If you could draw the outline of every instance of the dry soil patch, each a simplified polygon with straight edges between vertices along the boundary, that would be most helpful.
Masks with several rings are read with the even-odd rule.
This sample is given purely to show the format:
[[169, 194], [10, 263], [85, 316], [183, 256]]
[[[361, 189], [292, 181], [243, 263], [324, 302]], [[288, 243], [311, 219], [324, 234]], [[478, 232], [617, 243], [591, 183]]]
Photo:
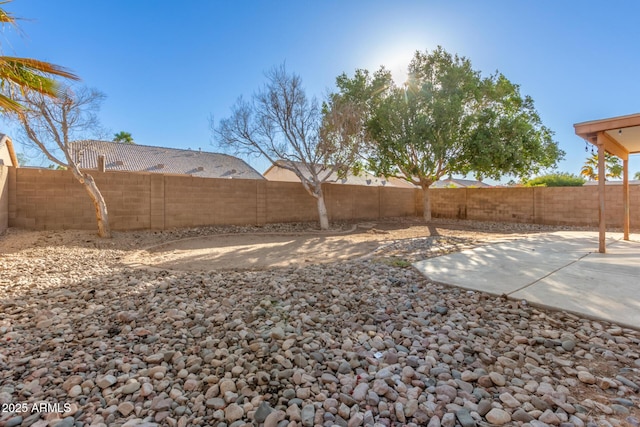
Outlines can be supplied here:
[[128, 263], [142, 265], [171, 270], [196, 271], [260, 269], [321, 264], [363, 257], [372, 253], [382, 246], [395, 241], [445, 235], [471, 237], [475, 240], [493, 240], [504, 236], [508, 233], [489, 233], [478, 231], [445, 229], [435, 226], [428, 226], [410, 221], [397, 221], [364, 223], [353, 226], [348, 232], [336, 233], [309, 232], [303, 233], [247, 233], [215, 234], [163, 243], [138, 252], [126, 258]]

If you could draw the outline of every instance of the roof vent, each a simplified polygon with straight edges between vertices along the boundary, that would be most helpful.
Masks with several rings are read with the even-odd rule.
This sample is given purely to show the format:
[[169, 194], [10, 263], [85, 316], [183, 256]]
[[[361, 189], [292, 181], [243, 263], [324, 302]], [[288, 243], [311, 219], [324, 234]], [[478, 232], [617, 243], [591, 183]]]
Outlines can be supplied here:
[[202, 166], [200, 166], [196, 169], [199, 171], [204, 171], [204, 167]]
[[118, 166], [123, 166], [124, 163], [122, 162], [124, 161], [118, 160], [116, 162], [115, 160], [115, 165]]
[[161, 164], [157, 164], [156, 167], [158, 169], [163, 169], [165, 166], [165, 164], [159, 163]]

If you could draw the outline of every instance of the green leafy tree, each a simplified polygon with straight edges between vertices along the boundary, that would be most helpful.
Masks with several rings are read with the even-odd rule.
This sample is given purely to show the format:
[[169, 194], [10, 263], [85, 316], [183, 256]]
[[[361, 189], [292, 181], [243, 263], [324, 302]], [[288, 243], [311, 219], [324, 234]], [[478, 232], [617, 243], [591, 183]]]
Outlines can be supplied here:
[[135, 143], [131, 134], [132, 133], [122, 131], [115, 134], [113, 140], [115, 142], [126, 144], [135, 144]]
[[429, 187], [444, 175], [473, 173], [478, 178], [498, 179], [505, 174], [524, 177], [548, 167], [553, 167], [564, 154], [552, 137], [553, 133], [543, 125], [530, 97], [521, 95], [518, 86], [499, 73], [484, 78], [474, 69], [468, 59], [450, 54], [439, 47], [431, 52], [417, 52], [408, 68], [408, 81], [403, 87], [395, 85], [389, 72], [383, 68], [372, 74], [365, 70], [357, 70], [352, 78], [342, 74], [337, 79], [338, 92], [333, 97], [348, 99], [363, 107], [362, 122], [368, 143], [366, 153], [368, 166], [375, 173], [404, 179], [423, 188], [424, 220], [431, 220]]
[[[617, 157], [608, 153], [605, 153], [605, 180], [612, 179], [620, 179], [623, 172], [623, 167], [620, 163], [620, 159]], [[587, 179], [591, 181], [598, 181], [598, 154], [596, 152], [587, 158], [584, 165], [581, 170], [580, 174]]]
[[635, 173], [634, 176], [634, 180], [640, 180], [640, 171], [639, 171]]
[[524, 182], [524, 186], [529, 187], [557, 187], [578, 186], [582, 186], [585, 182], [584, 178], [568, 173], [553, 173], [526, 180]]
[[[61, 96], [60, 85], [53, 79], [54, 75], [78, 81], [78, 77], [63, 67], [50, 63], [29, 58], [25, 58], [5, 56], [0, 56], [0, 112], [21, 112], [24, 108], [16, 99], [16, 94], [23, 94], [27, 91], [37, 92], [49, 96], [56, 97]], [[16, 18], [11, 14], [0, 7], [0, 22], [3, 26], [7, 24], [16, 26]], [[0, 1], [0, 6], [7, 3], [11, 0]]]

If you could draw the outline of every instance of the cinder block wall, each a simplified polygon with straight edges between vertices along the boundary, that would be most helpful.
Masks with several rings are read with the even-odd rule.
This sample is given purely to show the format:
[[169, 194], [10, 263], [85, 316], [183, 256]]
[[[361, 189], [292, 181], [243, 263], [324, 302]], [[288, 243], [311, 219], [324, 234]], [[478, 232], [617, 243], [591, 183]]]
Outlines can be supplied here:
[[[598, 226], [598, 186], [584, 186], [582, 187], [482, 188], [448, 189], [431, 189], [432, 216], [446, 218], [464, 218], [481, 221], [532, 223], [549, 225]], [[605, 209], [607, 227], [623, 227], [622, 185], [607, 185], [605, 195]], [[630, 226], [635, 229], [640, 228], [640, 185], [631, 185], [630, 190]]]
[[[232, 224], [239, 225], [318, 220], [316, 200], [307, 193], [300, 183], [255, 180], [211, 179], [177, 175], [119, 172], [91, 172], [107, 203], [111, 228], [115, 230], [155, 229]], [[20, 168], [15, 170], [15, 190], [8, 193], [15, 198], [8, 200], [8, 224], [15, 227], [31, 229], [92, 229], [96, 227], [94, 209], [87, 193], [70, 172]], [[394, 216], [416, 216], [414, 198], [415, 190], [326, 184], [323, 189], [330, 220], [367, 219]]]
[[[318, 220], [316, 200], [307, 193], [300, 183], [256, 180], [212, 179], [160, 174], [91, 171], [107, 203], [111, 226], [114, 230], [161, 229], [210, 225], [235, 224], [239, 225]], [[430, 189], [432, 212], [434, 217], [560, 225], [598, 226], [598, 186], [560, 188]], [[0, 231], [7, 226], [31, 229], [96, 229], [95, 211], [87, 193], [68, 171], [43, 170], [24, 168], [0, 167]], [[422, 190], [388, 187], [369, 187], [333, 184], [324, 184], [323, 189], [330, 220], [367, 219], [404, 216], [422, 216]], [[622, 227], [622, 186], [606, 186], [606, 215], [608, 227]], [[635, 185], [630, 188], [631, 228], [640, 229], [640, 186]]]

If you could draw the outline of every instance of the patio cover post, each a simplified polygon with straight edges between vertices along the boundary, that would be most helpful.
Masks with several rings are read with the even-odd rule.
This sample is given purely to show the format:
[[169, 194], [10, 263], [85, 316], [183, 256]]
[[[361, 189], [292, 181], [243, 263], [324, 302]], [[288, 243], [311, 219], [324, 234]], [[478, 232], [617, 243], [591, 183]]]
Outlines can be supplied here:
[[605, 184], [606, 180], [605, 169], [605, 147], [604, 132], [599, 132], [597, 136], [598, 160], [598, 182], [599, 210], [598, 208], [599, 216], [599, 253], [606, 253], [605, 238], [606, 231], [605, 210]]
[[623, 239], [629, 241], [630, 221], [629, 198], [629, 163], [628, 159], [624, 159], [623, 162], [623, 212], [624, 216], [623, 223]]
[[640, 113], [628, 115], [574, 124], [575, 133], [589, 143], [597, 145], [599, 158], [598, 169], [599, 180], [598, 184], [599, 200], [599, 208], [600, 252], [605, 252], [605, 246], [604, 236], [606, 228], [605, 223], [605, 178], [604, 157], [605, 153], [609, 153], [623, 160], [623, 213], [624, 217], [623, 221], [624, 239], [629, 241], [630, 219], [630, 206], [629, 183], [628, 179], [629, 167], [628, 161], [631, 154], [640, 154]]

